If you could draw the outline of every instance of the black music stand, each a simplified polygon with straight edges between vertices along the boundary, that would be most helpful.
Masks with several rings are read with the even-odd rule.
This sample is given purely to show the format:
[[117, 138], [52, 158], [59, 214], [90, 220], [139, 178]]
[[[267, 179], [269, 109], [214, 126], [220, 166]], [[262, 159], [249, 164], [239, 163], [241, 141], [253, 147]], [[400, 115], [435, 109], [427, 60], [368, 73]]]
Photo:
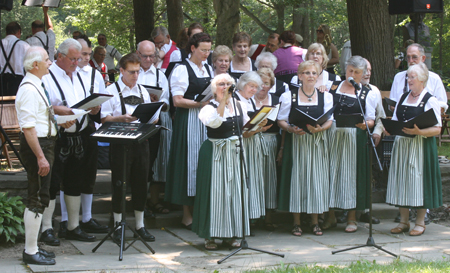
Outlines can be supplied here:
[[[97, 246], [92, 249], [92, 252], [94, 252], [110, 237], [115, 243], [119, 245], [120, 249], [119, 254], [119, 261], [123, 261], [123, 252], [133, 245], [138, 239], [154, 254], [156, 253], [145, 240], [132, 228], [126, 223], [126, 188], [127, 182], [126, 171], [124, 171], [121, 183], [122, 183], [122, 219], [120, 223], [116, 224], [114, 228], [101, 240]], [[153, 125], [146, 128], [143, 134], [143, 137], [138, 140], [122, 139], [101, 137], [90, 135], [94, 138], [98, 139], [98, 141], [124, 145], [123, 166], [127, 166], [127, 154], [129, 150], [129, 146], [134, 143], [141, 143], [158, 132], [157, 131], [162, 127]], [[134, 240], [125, 247], [125, 227], [132, 231], [136, 237]], [[121, 227], [121, 237], [120, 242], [116, 242], [112, 236], [113, 233]], [[101, 131], [104, 126], [110, 124], [106, 123], [98, 130]]]

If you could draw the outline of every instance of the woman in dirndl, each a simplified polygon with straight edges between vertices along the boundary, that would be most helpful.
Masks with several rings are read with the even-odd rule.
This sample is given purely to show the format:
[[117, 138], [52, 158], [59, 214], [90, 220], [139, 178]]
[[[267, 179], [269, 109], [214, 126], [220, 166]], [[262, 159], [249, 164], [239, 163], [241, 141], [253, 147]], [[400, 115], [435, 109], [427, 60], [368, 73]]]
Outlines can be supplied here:
[[[369, 208], [370, 192], [370, 174], [371, 170], [367, 131], [366, 124], [363, 122], [351, 127], [332, 127], [330, 131], [329, 138], [331, 143], [330, 150], [330, 208], [336, 208], [345, 210], [349, 210], [347, 224], [344, 232], [351, 233], [357, 231], [356, 210], [363, 210]], [[333, 96], [334, 103], [336, 107], [334, 111], [334, 119], [337, 120], [339, 115], [361, 114], [361, 108], [363, 109], [365, 118], [370, 129], [374, 126], [375, 112], [377, 101], [376, 93], [361, 85], [361, 80], [367, 69], [367, 63], [361, 56], [353, 56], [346, 62], [346, 79], [352, 77], [360, 90], [356, 91], [354, 86], [348, 81], [337, 82], [333, 83], [330, 92]], [[334, 210], [330, 210], [328, 219], [324, 223], [322, 227], [324, 230], [336, 226], [336, 221]]]
[[[441, 132], [441, 111], [438, 100], [428, 92], [426, 87], [429, 73], [425, 64], [421, 63], [410, 66], [407, 72], [407, 80], [410, 91], [403, 94], [396, 106], [392, 120], [407, 121], [427, 111], [432, 108], [437, 120], [437, 125], [427, 128], [419, 129], [416, 125], [412, 128], [403, 128], [403, 132], [415, 137], [396, 136], [393, 147], [389, 172], [386, 202], [399, 207], [401, 219], [397, 227], [391, 229], [391, 233], [398, 234], [409, 231], [409, 236], [421, 236], [426, 230], [424, 219], [427, 209], [442, 207], [442, 184], [435, 136]], [[409, 213], [409, 208], [418, 209], [414, 227], [410, 232]]]
[[332, 126], [332, 117], [323, 124], [315, 127], [308, 125], [309, 134], [291, 123], [295, 111], [299, 110], [317, 119], [333, 107], [333, 96], [327, 92], [321, 93], [315, 86], [319, 74], [321, 70], [318, 64], [312, 61], [307, 61], [300, 64], [298, 70], [298, 77], [302, 83], [301, 87], [294, 88], [289, 92], [284, 93], [280, 98], [281, 106], [278, 118], [278, 125], [287, 132], [284, 143], [283, 152], [282, 169], [280, 183], [279, 208], [293, 213], [294, 219], [294, 226], [291, 233], [295, 236], [302, 236], [300, 225], [300, 213], [306, 213], [311, 214], [311, 231], [320, 237], [323, 233], [318, 223], [318, 215], [328, 211], [329, 207], [329, 144], [325, 132]]
[[189, 48], [191, 54], [190, 58], [183, 60], [181, 64], [175, 67], [170, 77], [170, 84], [174, 106], [177, 107], [173, 124], [173, 130], [171, 146], [167, 171], [166, 194], [165, 200], [178, 205], [183, 205], [183, 217], [181, 223], [186, 229], [191, 229], [192, 221], [192, 210], [196, 193], [196, 178], [198, 158], [198, 154], [202, 143], [207, 138], [205, 125], [197, 118], [201, 108], [209, 102], [198, 102], [194, 100], [210, 83], [213, 76], [213, 71], [211, 67], [205, 63], [210, 53], [212, 39], [205, 33], [198, 33], [189, 38]]

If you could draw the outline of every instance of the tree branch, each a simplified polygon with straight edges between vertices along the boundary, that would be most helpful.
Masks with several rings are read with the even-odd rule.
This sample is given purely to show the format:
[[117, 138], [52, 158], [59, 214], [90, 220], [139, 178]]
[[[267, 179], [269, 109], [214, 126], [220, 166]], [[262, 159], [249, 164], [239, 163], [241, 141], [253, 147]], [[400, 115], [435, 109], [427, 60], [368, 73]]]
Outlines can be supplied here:
[[258, 2], [269, 7], [273, 9], [275, 9], [274, 6], [272, 6], [269, 4], [260, 0], [257, 0], [257, 2]]
[[257, 16], [256, 16], [250, 11], [242, 4], [240, 4], [240, 9], [248, 16], [252, 19], [266, 32], [270, 34], [274, 32], [274, 31], [267, 27], [264, 23], [259, 20]]

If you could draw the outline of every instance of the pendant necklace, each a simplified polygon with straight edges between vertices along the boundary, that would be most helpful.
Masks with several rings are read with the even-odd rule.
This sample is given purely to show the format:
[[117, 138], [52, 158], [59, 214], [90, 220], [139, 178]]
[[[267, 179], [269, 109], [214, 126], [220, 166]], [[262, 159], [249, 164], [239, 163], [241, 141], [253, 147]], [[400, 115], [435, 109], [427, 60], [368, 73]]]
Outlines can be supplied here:
[[310, 95], [308, 95], [304, 92], [303, 87], [304, 86], [301, 86], [301, 90], [303, 94], [307, 97], [309, 102], [313, 101], [312, 100], [313, 95], [314, 97], [315, 92], [315, 88], [313, 89], [313, 93]]

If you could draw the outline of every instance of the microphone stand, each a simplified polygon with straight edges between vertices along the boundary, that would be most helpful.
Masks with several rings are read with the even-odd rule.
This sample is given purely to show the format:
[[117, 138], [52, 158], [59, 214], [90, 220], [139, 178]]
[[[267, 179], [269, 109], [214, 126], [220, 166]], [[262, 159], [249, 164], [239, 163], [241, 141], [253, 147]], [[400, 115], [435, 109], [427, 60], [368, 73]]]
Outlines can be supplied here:
[[372, 221], [372, 181], [373, 177], [372, 164], [372, 160], [374, 153], [379, 167], [382, 172], [383, 169], [379, 157], [376, 150], [376, 147], [373, 141], [372, 134], [369, 129], [367, 121], [364, 114], [365, 112], [362, 106], [357, 90], [355, 85], [355, 93], [363, 118], [366, 128], [368, 140], [372, 147], [372, 150], [370, 150], [370, 176], [369, 187], [370, 191], [369, 200], [370, 203], [369, 208], [369, 236], [367, 240], [366, 244], [335, 251], [332, 251], [332, 254], [335, 254], [341, 252], [347, 251], [364, 247], [374, 247], [380, 250], [397, 258], [397, 255], [387, 250], [376, 244], [373, 238]]
[[[258, 249], [257, 248], [249, 247], [245, 234], [245, 212], [246, 214], [245, 208], [244, 189], [245, 185], [248, 189], [248, 179], [245, 162], [244, 157], [244, 150], [242, 136], [242, 131], [240, 126], [239, 126], [237, 114], [236, 101], [235, 96], [237, 96], [234, 91], [231, 96], [233, 104], [234, 112], [235, 113], [234, 118], [238, 126], [237, 127], [239, 143], [235, 146], [239, 148], [240, 157], [240, 161], [241, 169], [240, 167], [241, 189], [241, 203], [242, 225], [242, 239], [240, 245], [241, 246], [229, 254], [224, 258], [216, 262], [220, 264], [232, 256], [238, 253], [239, 251], [248, 249], [260, 252], [278, 256], [284, 258], [285, 255]], [[245, 176], [245, 182], [244, 179], [244, 174]]]

